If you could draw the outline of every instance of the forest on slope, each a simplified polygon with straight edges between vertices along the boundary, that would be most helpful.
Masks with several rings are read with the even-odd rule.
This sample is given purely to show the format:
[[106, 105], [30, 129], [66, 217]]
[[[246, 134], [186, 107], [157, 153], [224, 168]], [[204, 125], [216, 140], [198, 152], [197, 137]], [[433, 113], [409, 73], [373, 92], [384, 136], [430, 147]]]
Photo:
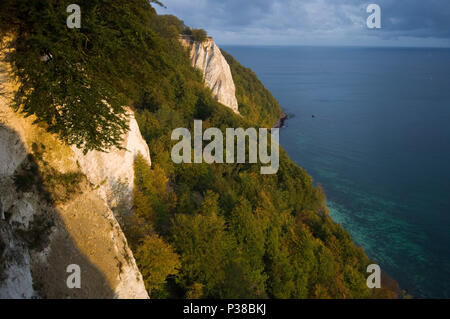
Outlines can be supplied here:
[[179, 127], [192, 128], [195, 119], [203, 119], [203, 127], [228, 128], [270, 126], [277, 120], [281, 112], [279, 105], [254, 74], [225, 53], [235, 79], [242, 117], [215, 101], [203, 83], [202, 74], [191, 66], [187, 52], [179, 43], [179, 35], [187, 30], [185, 24], [174, 16], [159, 16], [149, 2], [144, 0], [110, 1], [100, 0], [78, 1], [83, 13], [82, 29], [65, 28], [68, 1], [4, 0], [0, 6], [0, 33], [13, 36], [7, 44], [12, 50], [7, 58], [20, 85], [13, 107], [25, 115], [35, 115], [40, 124], [69, 144], [74, 144], [87, 151], [94, 149], [107, 151], [119, 145], [121, 134], [126, 131], [125, 106], [132, 105], [143, 136], [149, 145], [152, 158], [151, 168], [140, 156], [135, 161], [135, 185], [130, 212], [125, 205], [117, 205], [115, 212], [127, 237], [152, 298], [352, 298], [393, 297], [394, 293], [386, 289], [369, 290], [366, 285], [366, 268], [371, 262], [362, 249], [354, 244], [349, 234], [329, 218], [324, 195], [305, 171], [292, 162], [284, 151], [280, 149], [280, 168], [276, 175], [260, 175], [260, 164], [174, 164], [169, 156], [175, 141], [171, 141], [172, 130]]

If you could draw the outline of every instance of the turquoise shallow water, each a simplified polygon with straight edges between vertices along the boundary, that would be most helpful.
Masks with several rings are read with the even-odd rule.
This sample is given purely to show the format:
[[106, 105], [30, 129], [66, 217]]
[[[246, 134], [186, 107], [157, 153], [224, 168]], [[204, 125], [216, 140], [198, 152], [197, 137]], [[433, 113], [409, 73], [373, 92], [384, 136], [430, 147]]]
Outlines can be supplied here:
[[331, 216], [351, 233], [356, 243], [364, 247], [369, 256], [378, 262], [383, 269], [397, 280], [403, 288], [418, 298], [450, 298], [450, 170], [447, 166], [450, 162], [450, 49], [348, 48], [280, 47], [224, 47], [244, 65], [253, 69], [287, 112], [294, 115], [281, 132], [281, 143], [293, 160], [306, 169], [325, 189]]

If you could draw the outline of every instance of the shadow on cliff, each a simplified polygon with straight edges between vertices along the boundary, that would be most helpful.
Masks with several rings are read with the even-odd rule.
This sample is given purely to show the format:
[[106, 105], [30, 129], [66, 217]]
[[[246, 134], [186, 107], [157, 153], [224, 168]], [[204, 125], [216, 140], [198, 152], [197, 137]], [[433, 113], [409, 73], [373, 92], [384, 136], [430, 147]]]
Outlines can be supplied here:
[[[14, 239], [25, 244], [31, 254], [31, 271], [33, 279], [33, 287], [42, 298], [114, 298], [115, 294], [111, 286], [111, 275], [109, 281], [102, 271], [91, 261], [92, 257], [82, 252], [73, 237], [73, 230], [68, 229], [62, 214], [68, 214], [68, 212], [57, 208], [51, 191], [45, 187], [44, 177], [33, 154], [27, 154], [24, 159], [12, 176], [8, 170], [0, 167], [0, 223], [11, 230]], [[15, 154], [26, 155], [26, 150], [18, 133], [4, 124], [0, 117], [0, 165], [7, 166], [11, 169], [11, 160]], [[72, 274], [65, 271], [70, 264], [79, 265], [81, 270], [81, 289], [71, 289], [66, 286], [67, 278]], [[21, 227], [20, 218], [34, 208], [33, 217], [28, 228]], [[0, 243], [2, 258], [10, 243]], [[96, 225], [79, 225], [93, 231], [96, 230]], [[6, 261], [0, 257], [0, 270]], [[95, 239], [95, 235], [91, 238], [85, 238], [86, 242]], [[95, 251], [83, 250], [86, 251], [95, 255]], [[3, 276], [0, 280], [5, 280], [5, 276]]]

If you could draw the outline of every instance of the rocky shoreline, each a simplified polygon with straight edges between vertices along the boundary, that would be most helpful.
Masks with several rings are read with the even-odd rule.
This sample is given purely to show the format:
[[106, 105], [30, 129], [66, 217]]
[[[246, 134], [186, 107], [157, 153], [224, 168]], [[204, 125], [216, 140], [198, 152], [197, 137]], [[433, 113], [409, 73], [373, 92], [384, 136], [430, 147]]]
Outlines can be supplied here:
[[283, 128], [285, 123], [288, 119], [289, 117], [287, 113], [282, 112], [282, 114], [279, 120], [274, 124], [273, 128]]

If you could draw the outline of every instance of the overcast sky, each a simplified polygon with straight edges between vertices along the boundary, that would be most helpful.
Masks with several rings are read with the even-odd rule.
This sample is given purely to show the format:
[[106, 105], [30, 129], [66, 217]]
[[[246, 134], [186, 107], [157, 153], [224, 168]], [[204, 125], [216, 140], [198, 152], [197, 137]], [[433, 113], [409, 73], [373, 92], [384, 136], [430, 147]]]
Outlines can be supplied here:
[[[157, 7], [158, 14], [173, 14], [184, 20], [187, 25], [198, 28], [204, 28], [220, 44], [287, 45], [387, 45], [410, 46], [443, 46], [450, 47], [450, 0], [374, 0], [370, 1], [356, 0], [161, 0], [166, 8]], [[381, 8], [382, 29], [368, 29], [366, 23], [367, 18], [370, 14], [365, 10], [370, 3], [378, 4]]]

